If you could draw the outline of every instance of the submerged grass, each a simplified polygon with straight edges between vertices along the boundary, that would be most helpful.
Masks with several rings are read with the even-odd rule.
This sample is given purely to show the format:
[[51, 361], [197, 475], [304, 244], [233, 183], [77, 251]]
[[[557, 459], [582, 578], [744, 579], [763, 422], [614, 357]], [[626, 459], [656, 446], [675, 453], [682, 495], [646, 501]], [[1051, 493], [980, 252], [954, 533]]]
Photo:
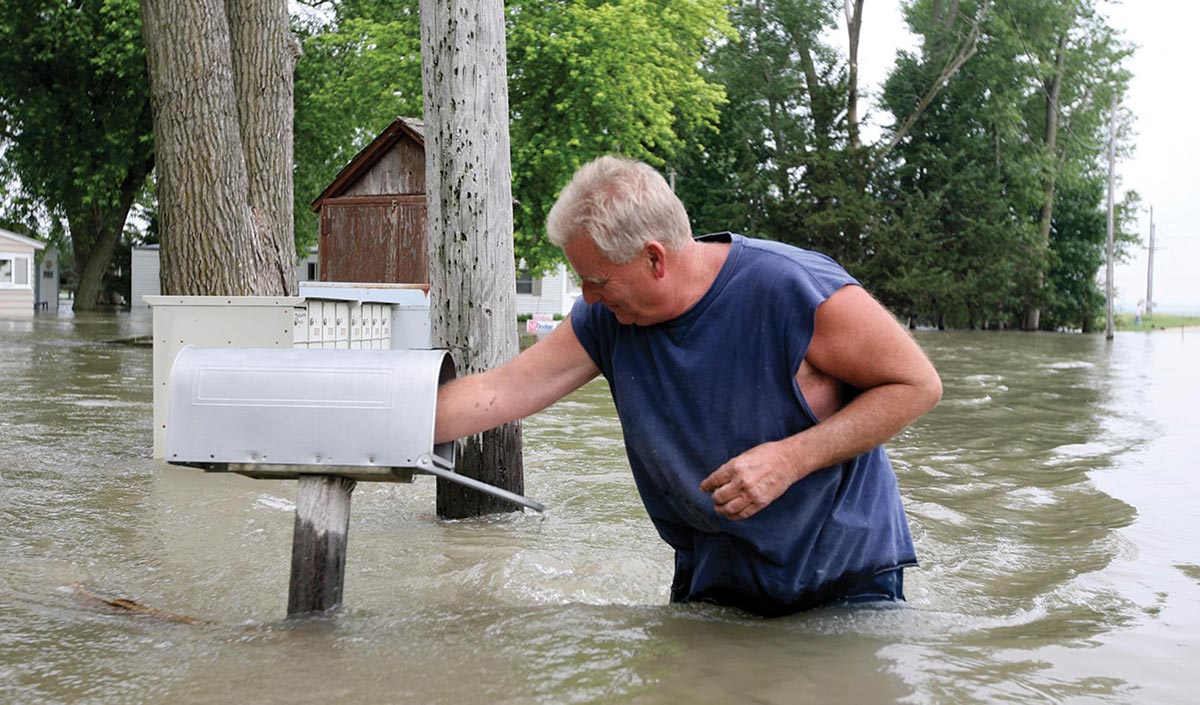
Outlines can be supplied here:
[[1169, 314], [1156, 314], [1149, 316], [1144, 316], [1139, 323], [1135, 325], [1135, 315], [1126, 313], [1114, 315], [1114, 326], [1117, 331], [1148, 331], [1186, 327], [1200, 327], [1200, 317], [1194, 316], [1185, 316]]

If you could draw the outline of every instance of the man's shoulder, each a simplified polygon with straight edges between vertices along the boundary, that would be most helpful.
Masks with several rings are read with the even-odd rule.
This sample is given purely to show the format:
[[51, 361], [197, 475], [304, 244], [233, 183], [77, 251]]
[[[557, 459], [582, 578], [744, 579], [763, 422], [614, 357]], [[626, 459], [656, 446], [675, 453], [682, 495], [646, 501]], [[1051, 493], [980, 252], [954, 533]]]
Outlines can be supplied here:
[[767, 270], [774, 275], [783, 276], [790, 274], [823, 278], [831, 276], [838, 279], [848, 276], [842, 266], [825, 254], [787, 243], [725, 232], [702, 236], [699, 240], [713, 242], [729, 241], [738, 252], [739, 268], [755, 271]]
[[811, 262], [830, 263], [837, 264], [833, 259], [819, 252], [791, 244], [773, 240], [757, 238], [727, 231], [721, 231], [698, 236], [694, 239], [703, 242], [726, 242], [742, 249], [757, 259], [788, 261], [803, 264]]

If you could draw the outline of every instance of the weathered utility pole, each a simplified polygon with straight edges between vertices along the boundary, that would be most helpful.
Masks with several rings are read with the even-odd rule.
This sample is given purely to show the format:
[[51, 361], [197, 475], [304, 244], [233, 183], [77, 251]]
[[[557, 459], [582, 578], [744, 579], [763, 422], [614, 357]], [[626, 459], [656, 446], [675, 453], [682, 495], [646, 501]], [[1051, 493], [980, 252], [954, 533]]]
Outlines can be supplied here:
[[1151, 204], [1149, 215], [1150, 219], [1149, 232], [1148, 259], [1147, 284], [1147, 289], [1145, 307], [1145, 313], [1147, 317], [1151, 316], [1153, 312], [1153, 279], [1154, 263], [1155, 241], [1155, 229], [1153, 211], [1153, 207]]
[[[425, 110], [428, 255], [433, 345], [450, 349], [460, 374], [476, 373], [502, 364], [517, 354], [511, 177], [504, 9], [502, 0], [421, 0], [422, 78]], [[523, 495], [523, 473], [519, 422], [462, 440], [459, 473]], [[437, 494], [437, 513], [444, 518], [458, 518], [519, 509], [516, 504], [439, 480]]]
[[1115, 145], [1118, 98], [1114, 91], [1111, 104], [1109, 140], [1106, 247], [1106, 339], [1111, 341], [1114, 337], [1113, 291], [1114, 267], [1114, 197]]

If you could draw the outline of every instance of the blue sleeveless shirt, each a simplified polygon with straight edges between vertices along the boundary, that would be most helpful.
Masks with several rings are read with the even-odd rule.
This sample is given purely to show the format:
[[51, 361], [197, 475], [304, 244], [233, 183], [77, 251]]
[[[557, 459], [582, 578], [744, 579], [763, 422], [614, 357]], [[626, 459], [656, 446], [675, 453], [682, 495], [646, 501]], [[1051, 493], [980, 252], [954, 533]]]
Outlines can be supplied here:
[[754, 516], [735, 522], [717, 515], [710, 496], [699, 489], [700, 482], [729, 459], [760, 444], [789, 437], [818, 423], [794, 380], [811, 341], [816, 307], [843, 286], [858, 284], [846, 271], [826, 256], [778, 243], [724, 233], [700, 239], [731, 242], [728, 258], [707, 293], [679, 318], [651, 326], [622, 325], [603, 305], [576, 300], [570, 318], [576, 336], [610, 384], [635, 482], [647, 511], [662, 539], [676, 550], [673, 601], [712, 601], [767, 615], [785, 614], [839, 599], [853, 586], [882, 572], [917, 563], [893, 468], [881, 446], [849, 461], [811, 473]]

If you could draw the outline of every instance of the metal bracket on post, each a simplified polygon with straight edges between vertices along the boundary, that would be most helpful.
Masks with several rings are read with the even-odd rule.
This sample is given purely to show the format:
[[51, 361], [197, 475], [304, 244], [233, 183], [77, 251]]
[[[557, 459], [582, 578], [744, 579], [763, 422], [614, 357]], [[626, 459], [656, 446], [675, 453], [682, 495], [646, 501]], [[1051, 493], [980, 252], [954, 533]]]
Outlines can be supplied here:
[[540, 513], [544, 512], [545, 507], [540, 503], [504, 489], [458, 473], [453, 471], [452, 467], [446, 468], [436, 461], [441, 460], [436, 456], [425, 455], [417, 459], [416, 469], [420, 472], [426, 473], [509, 501]]

